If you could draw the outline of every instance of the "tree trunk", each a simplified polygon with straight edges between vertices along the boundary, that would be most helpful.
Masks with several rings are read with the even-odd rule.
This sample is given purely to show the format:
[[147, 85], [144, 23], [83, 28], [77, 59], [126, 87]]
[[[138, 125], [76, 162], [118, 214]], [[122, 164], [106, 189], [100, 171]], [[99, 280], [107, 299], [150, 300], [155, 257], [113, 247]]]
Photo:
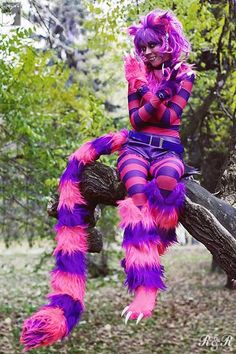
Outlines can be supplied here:
[[[223, 167], [222, 172], [221, 178], [219, 180], [216, 190], [218, 191], [218, 195], [230, 204], [231, 206], [236, 207], [236, 118], [234, 114], [233, 118], [233, 122], [232, 137], [230, 147], [230, 154]], [[234, 280], [228, 274], [227, 281], [225, 286], [230, 289], [234, 289], [236, 284]], [[212, 263], [212, 271], [219, 271], [220, 266], [217, 262], [213, 256]]]

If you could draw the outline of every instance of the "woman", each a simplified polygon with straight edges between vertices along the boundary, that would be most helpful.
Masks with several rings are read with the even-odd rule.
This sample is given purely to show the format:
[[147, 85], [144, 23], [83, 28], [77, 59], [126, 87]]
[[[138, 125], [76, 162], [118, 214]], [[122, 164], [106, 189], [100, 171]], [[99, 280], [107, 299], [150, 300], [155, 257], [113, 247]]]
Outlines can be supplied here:
[[118, 202], [121, 224], [124, 229], [124, 240], [122, 245], [125, 250], [125, 258], [122, 263], [127, 276], [126, 280], [129, 290], [135, 294], [133, 302], [124, 309], [123, 313], [127, 312], [126, 319], [137, 319], [138, 323], [142, 317], [149, 317], [152, 313], [158, 291], [166, 289], [163, 280], [163, 268], [160, 264], [160, 257], [169, 245], [176, 241], [175, 229], [178, 222], [178, 216], [184, 201], [184, 185], [179, 181], [185, 171], [182, 156], [183, 150], [179, 135], [180, 117], [189, 97], [194, 78], [191, 66], [181, 61], [181, 55], [188, 55], [191, 47], [182, 32], [182, 26], [172, 13], [156, 10], [144, 17], [139, 26], [132, 26], [128, 29], [133, 36], [137, 54], [142, 58], [141, 63], [133, 56], [125, 57], [125, 71], [129, 86], [129, 107], [130, 121], [133, 128], [131, 131], [123, 130], [117, 133], [110, 133], [86, 143], [71, 155], [67, 166], [60, 180], [59, 189], [58, 222], [56, 226], [57, 236], [57, 245], [54, 251], [56, 266], [51, 273], [51, 291], [48, 297], [49, 303], [43, 306], [28, 319], [24, 323], [21, 342], [27, 350], [51, 344], [69, 335], [79, 320], [85, 308], [84, 304], [87, 272], [86, 261], [89, 234], [87, 220], [89, 209], [80, 192], [80, 184], [84, 167], [103, 155], [119, 151], [118, 168], [119, 174], [127, 189], [128, 197], [124, 200]]
[[176, 241], [175, 229], [178, 222], [178, 216], [184, 201], [184, 185], [179, 182], [184, 173], [183, 150], [180, 140], [179, 130], [182, 112], [189, 98], [195, 76], [190, 66], [181, 60], [181, 56], [187, 57], [190, 51], [190, 44], [184, 36], [181, 24], [172, 13], [157, 10], [151, 12], [143, 18], [138, 26], [131, 26], [128, 31], [134, 38], [135, 50], [141, 61], [131, 55], [125, 56], [125, 75], [128, 82], [128, 101], [130, 121], [133, 128], [129, 133], [129, 137], [119, 153], [118, 166], [120, 177], [126, 187], [129, 198], [119, 203], [120, 215], [123, 220], [124, 236], [123, 246], [125, 250], [125, 257], [123, 265], [127, 274], [126, 283], [130, 291], [135, 293], [133, 302], [123, 310], [122, 315], [127, 312], [126, 319], [137, 319], [137, 323], [144, 317], [149, 317], [154, 307], [157, 292], [166, 288], [163, 282], [163, 268], [160, 264], [160, 255], [164, 253], [167, 246]]

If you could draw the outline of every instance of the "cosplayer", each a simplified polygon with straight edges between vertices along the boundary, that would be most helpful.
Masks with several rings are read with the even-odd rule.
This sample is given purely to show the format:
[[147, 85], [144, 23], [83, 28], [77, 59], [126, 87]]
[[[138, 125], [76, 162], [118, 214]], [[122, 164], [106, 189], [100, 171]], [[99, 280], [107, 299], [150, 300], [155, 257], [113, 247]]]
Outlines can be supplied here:
[[48, 295], [49, 303], [43, 306], [24, 323], [21, 341], [27, 350], [51, 344], [67, 336], [78, 322], [84, 309], [84, 303], [86, 276], [86, 254], [88, 247], [86, 218], [88, 210], [79, 188], [84, 166], [98, 159], [100, 155], [118, 151], [119, 155], [117, 168], [128, 194], [126, 199], [118, 202], [118, 210], [121, 220], [120, 224], [124, 231], [124, 239], [122, 245], [126, 256], [121, 262], [126, 274], [125, 282], [130, 292], [134, 294], [134, 298], [130, 305], [125, 307], [122, 315], [126, 314], [126, 322], [130, 319], [136, 319], [137, 323], [144, 317], [151, 316], [158, 292], [166, 289], [164, 282], [164, 269], [160, 262], [160, 257], [170, 245], [177, 241], [175, 231], [178, 222], [178, 218], [183, 206], [185, 195], [184, 184], [179, 181], [185, 173], [185, 167], [183, 159], [183, 148], [181, 144], [179, 132], [182, 112], [188, 101], [195, 76], [191, 66], [185, 62], [190, 50], [190, 44], [184, 36], [181, 24], [171, 12], [156, 10], [143, 17], [138, 25], [129, 27], [129, 32], [134, 38], [136, 56], [125, 56], [125, 75], [128, 82], [128, 103], [131, 128], [130, 132], [124, 129], [117, 133], [110, 133], [86, 143], [71, 155], [67, 167], [60, 180], [59, 189], [58, 222], [56, 226], [57, 236], [57, 245], [54, 253], [56, 260], [56, 267], [51, 273], [51, 284], [52, 292]]

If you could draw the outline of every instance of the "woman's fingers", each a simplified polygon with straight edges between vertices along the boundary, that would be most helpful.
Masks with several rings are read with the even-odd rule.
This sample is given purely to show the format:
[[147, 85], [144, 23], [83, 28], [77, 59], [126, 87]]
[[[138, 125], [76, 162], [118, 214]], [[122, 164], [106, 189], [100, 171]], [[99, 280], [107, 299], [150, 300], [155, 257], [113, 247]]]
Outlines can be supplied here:
[[133, 64], [135, 59], [129, 54], [128, 54], [124, 56], [123, 59], [125, 63], [129, 64]]
[[178, 70], [181, 65], [182, 65], [182, 62], [180, 62], [176, 64], [174, 68], [176, 70]]
[[133, 72], [134, 71], [142, 72], [144, 71], [143, 67], [136, 59], [129, 56], [126, 58], [124, 58], [124, 61], [125, 67]]
[[179, 69], [182, 64], [182, 62], [180, 62], [176, 64], [173, 69], [171, 74], [170, 79], [171, 81], [175, 80], [176, 77], [178, 73]]

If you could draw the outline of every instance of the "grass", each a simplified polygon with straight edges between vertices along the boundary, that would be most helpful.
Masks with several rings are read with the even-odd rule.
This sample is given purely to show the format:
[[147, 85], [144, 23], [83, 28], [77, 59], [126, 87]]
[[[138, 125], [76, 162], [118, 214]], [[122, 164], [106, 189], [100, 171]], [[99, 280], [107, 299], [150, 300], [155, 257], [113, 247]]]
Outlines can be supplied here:
[[[172, 354], [176, 353], [187, 354], [191, 352], [200, 353], [236, 353], [235, 320], [236, 316], [235, 302], [236, 292], [225, 289], [226, 275], [210, 272], [211, 256], [207, 250], [201, 245], [195, 246], [175, 246], [161, 259], [166, 271], [166, 282], [168, 290], [159, 294], [157, 305], [152, 318], [142, 321], [138, 326], [132, 321], [126, 326], [120, 316], [122, 310], [132, 299], [122, 285], [124, 277], [118, 261], [117, 252], [112, 252], [110, 265], [111, 269], [109, 276], [103, 278], [89, 279], [86, 300], [87, 309], [80, 323], [69, 338], [52, 346], [34, 350], [32, 354], [45, 354], [58, 353], [62, 354], [137, 353], [144, 354], [157, 353]], [[2, 254], [0, 266], [1, 291], [0, 318], [0, 354], [15, 354], [22, 353], [22, 348], [18, 341], [23, 320], [45, 302], [45, 296], [48, 291], [49, 271], [54, 265], [53, 258], [47, 258], [38, 272], [33, 271], [45, 249], [50, 250], [50, 245], [39, 247], [30, 250], [25, 247], [14, 247], [7, 250], [1, 248]]]

